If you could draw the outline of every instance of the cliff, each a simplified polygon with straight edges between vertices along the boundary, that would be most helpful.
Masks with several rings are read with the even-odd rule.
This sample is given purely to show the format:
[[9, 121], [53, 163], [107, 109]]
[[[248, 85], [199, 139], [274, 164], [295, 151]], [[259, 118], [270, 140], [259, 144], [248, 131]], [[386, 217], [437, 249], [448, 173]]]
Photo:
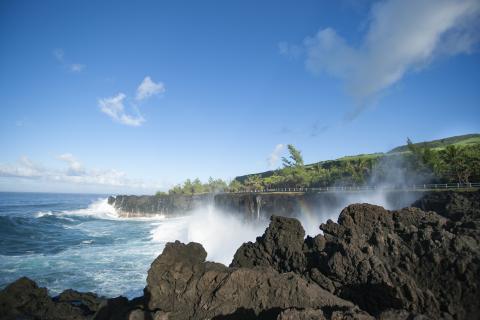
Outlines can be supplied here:
[[420, 191], [388, 191], [381, 193], [377, 193], [370, 191], [354, 191], [350, 192], [333, 192], [311, 193], [296, 192], [280, 193], [229, 193], [190, 195], [129, 196], [121, 195], [114, 197], [109, 197], [108, 202], [115, 207], [121, 217], [133, 217], [157, 215], [171, 216], [188, 214], [195, 209], [207, 205], [212, 205], [221, 211], [237, 215], [246, 219], [267, 218], [273, 215], [279, 215], [289, 217], [294, 217], [306, 211], [312, 212], [324, 208], [342, 208], [351, 203], [362, 202], [372, 197], [381, 197], [388, 208], [401, 208], [409, 205], [425, 193]]
[[144, 196], [125, 195], [111, 196], [108, 199], [108, 203], [114, 206], [121, 217], [138, 217], [156, 215], [174, 216], [187, 214], [199, 206], [208, 204], [212, 202], [213, 198], [213, 194], [201, 194], [197, 195], [166, 195]]
[[386, 206], [390, 208], [401, 208], [409, 205], [414, 201], [426, 193], [419, 191], [387, 191], [382, 193], [378, 193], [370, 191], [353, 191], [351, 192], [335, 192], [305, 193], [301, 192], [295, 193], [291, 192], [287, 193], [225, 193], [215, 195], [214, 200], [215, 207], [225, 212], [236, 214], [248, 219], [261, 217], [266, 218], [276, 215], [287, 217], [296, 217], [302, 213], [313, 214], [317, 211], [324, 211], [337, 208], [340, 209], [352, 203], [359, 202], [363, 202], [370, 198], [381, 197]]

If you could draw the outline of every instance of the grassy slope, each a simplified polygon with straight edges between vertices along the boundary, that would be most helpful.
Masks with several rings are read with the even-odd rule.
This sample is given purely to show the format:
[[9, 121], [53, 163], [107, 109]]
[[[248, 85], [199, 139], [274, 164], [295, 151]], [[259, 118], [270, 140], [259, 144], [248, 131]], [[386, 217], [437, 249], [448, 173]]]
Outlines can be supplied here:
[[[440, 150], [444, 148], [449, 145], [466, 146], [466, 145], [479, 144], [480, 142], [480, 134], [471, 134], [467, 135], [456, 136], [437, 140], [416, 143], [413, 145], [425, 145], [432, 148]], [[395, 153], [408, 151], [407, 145], [403, 145], [395, 148], [387, 153]]]
[[[426, 145], [437, 150], [444, 149], [447, 145], [465, 146], [469, 145], [480, 144], [480, 134], [469, 134], [467, 135], [455, 136], [437, 140], [416, 143], [413, 145]], [[372, 159], [381, 157], [385, 155], [393, 155], [409, 151], [407, 145], [402, 145], [391, 150], [386, 153], [381, 153], [363, 154], [350, 156], [346, 156], [333, 160], [322, 161], [306, 165], [307, 168], [312, 167], [318, 164], [328, 167], [342, 161], [346, 161], [368, 159]], [[245, 175], [236, 177], [237, 180], [242, 181], [253, 175], [259, 175], [263, 178], [273, 175], [275, 170], [265, 172]]]

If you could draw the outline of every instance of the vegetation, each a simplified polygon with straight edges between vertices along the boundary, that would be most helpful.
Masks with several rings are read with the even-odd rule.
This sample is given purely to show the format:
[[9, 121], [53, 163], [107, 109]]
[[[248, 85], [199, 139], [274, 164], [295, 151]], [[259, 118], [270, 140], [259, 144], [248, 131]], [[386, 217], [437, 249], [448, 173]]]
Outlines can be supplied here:
[[[448, 146], [453, 145], [458, 147], [461, 146], [466, 146], [480, 144], [480, 134], [467, 134], [469, 135], [464, 135], [451, 137], [442, 139], [425, 142], [421, 142], [414, 145], [419, 146], [427, 147], [433, 149], [442, 149]], [[400, 146], [392, 149], [389, 153], [405, 152], [411, 150], [408, 142], [407, 145]]]
[[[168, 194], [184, 194], [189, 195], [196, 194], [209, 193], [222, 192], [227, 190], [227, 183], [221, 179], [214, 179], [210, 177], [207, 183], [202, 183], [198, 178], [192, 181], [188, 178], [182, 185], [178, 184], [168, 191]], [[157, 192], [157, 196], [166, 195], [166, 193], [162, 192]]]
[[[409, 138], [406, 145], [394, 149], [386, 154], [378, 153], [345, 157], [338, 159], [305, 165], [301, 151], [292, 145], [288, 145], [288, 157], [282, 157], [283, 167], [278, 170], [238, 177], [228, 183], [220, 179], [210, 178], [207, 183], [203, 183], [198, 179], [185, 181], [182, 185], [178, 185], [169, 190], [168, 194], [190, 194], [210, 193], [228, 191], [234, 192], [284, 188], [295, 188], [339, 186], [355, 186], [384, 184], [405, 185], [432, 183], [465, 183], [480, 181], [480, 135], [467, 135], [462, 139], [455, 137], [423, 143], [413, 143]], [[156, 195], [167, 194], [160, 192]]]

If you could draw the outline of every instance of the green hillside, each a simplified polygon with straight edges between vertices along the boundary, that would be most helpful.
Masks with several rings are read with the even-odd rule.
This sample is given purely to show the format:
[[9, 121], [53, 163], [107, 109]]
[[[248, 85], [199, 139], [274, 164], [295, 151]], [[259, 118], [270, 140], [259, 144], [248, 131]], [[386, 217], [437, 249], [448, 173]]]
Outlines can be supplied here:
[[[431, 148], [438, 149], [442, 149], [449, 145], [464, 146], [480, 144], [480, 134], [469, 134], [465, 135], [455, 136], [452, 137], [435, 140], [423, 142], [415, 143], [412, 145], [417, 146], [425, 146]], [[387, 153], [393, 153], [404, 152], [408, 151], [408, 145], [402, 145], [391, 150]]]
[[286, 188], [310, 188], [334, 186], [356, 186], [376, 184], [410, 185], [422, 183], [464, 183], [480, 181], [480, 134], [469, 134], [424, 142], [414, 143], [407, 139], [407, 144], [395, 148], [385, 153], [362, 154], [342, 157], [334, 160], [329, 160], [308, 164], [304, 164], [302, 153], [292, 145], [288, 145], [289, 156], [282, 159], [283, 165], [280, 169], [239, 176], [228, 183], [220, 179], [211, 179], [203, 184], [199, 179], [187, 180], [182, 184], [172, 188], [168, 193], [179, 194], [196, 194], [208, 192], [256, 190]]
[[[326, 160], [305, 165], [305, 167], [308, 171], [318, 167], [328, 170], [334, 168], [345, 167], [347, 163], [353, 164], [364, 163], [371, 165], [381, 158], [390, 157], [396, 157], [404, 153], [410, 153], [408, 143], [394, 148], [386, 153], [381, 152], [369, 154], [363, 154], [347, 156], [332, 160]], [[443, 150], [448, 146], [453, 145], [457, 147], [463, 147], [480, 146], [480, 134], [465, 134], [467, 135], [454, 136], [436, 140], [414, 143], [410, 145], [417, 148], [427, 148], [437, 152]], [[243, 183], [254, 176], [262, 178], [267, 178], [272, 176], [278, 171], [272, 170], [264, 172], [244, 175], [236, 177], [235, 180]]]

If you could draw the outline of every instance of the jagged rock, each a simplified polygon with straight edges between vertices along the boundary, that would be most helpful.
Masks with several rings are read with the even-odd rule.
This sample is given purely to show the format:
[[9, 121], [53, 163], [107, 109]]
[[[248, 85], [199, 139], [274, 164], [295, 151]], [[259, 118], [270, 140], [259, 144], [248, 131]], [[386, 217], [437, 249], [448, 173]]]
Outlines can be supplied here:
[[271, 268], [260, 267], [248, 268], [229, 268], [217, 263], [205, 262], [206, 252], [200, 244], [194, 243], [184, 244], [177, 242], [167, 244], [162, 254], [153, 262], [148, 274], [145, 293], [149, 298], [148, 306], [150, 310], [158, 309], [169, 313], [168, 319], [203, 319], [208, 318], [229, 319], [241, 315], [245, 318], [269, 318], [278, 315], [282, 310], [290, 308], [310, 308], [336, 310], [348, 310], [355, 306], [351, 303], [337, 297], [316, 285], [309, 283], [292, 272], [280, 274]]
[[[337, 223], [329, 221], [321, 226], [324, 234], [305, 239], [302, 251], [296, 236], [304, 230], [298, 227], [286, 228], [278, 227], [285, 225], [293, 226], [288, 218], [274, 217], [264, 236], [257, 238], [257, 242], [244, 244], [237, 252], [232, 265], [239, 267], [259, 265], [272, 267], [281, 272], [293, 270], [327, 290], [347, 300], [352, 301], [371, 314], [379, 316], [388, 312], [391, 318], [405, 319], [420, 314], [435, 318], [471, 319], [480, 313], [478, 299], [480, 295], [480, 252], [478, 228], [460, 227], [471, 222], [475, 208], [479, 207], [478, 197], [471, 197], [468, 214], [462, 214], [460, 209], [456, 210], [455, 219], [462, 222], [455, 223], [449, 219], [449, 215], [442, 216], [434, 212], [425, 212], [416, 208], [407, 208], [396, 211], [389, 211], [377, 206], [366, 204], [350, 205], [342, 211]], [[291, 238], [291, 243], [275, 240]], [[281, 256], [283, 264], [277, 261]], [[446, 210], [453, 210], [451, 205]]]
[[427, 194], [412, 204], [412, 206], [422, 209], [424, 211], [433, 211], [453, 221], [467, 220], [470, 221], [476, 221], [480, 220], [480, 191], [468, 192], [445, 191], [443, 192], [432, 192]]
[[249, 242], [242, 245], [236, 252], [230, 267], [243, 267], [250, 268], [256, 266], [270, 266], [280, 272], [302, 272], [306, 264], [303, 246], [305, 231], [298, 220], [291, 218], [272, 216], [270, 225], [262, 236], [257, 238], [255, 243]]
[[126, 297], [119, 296], [115, 298], [107, 299], [102, 302], [93, 318], [95, 320], [138, 320], [149, 319], [151, 318], [151, 314], [149, 310], [145, 309], [145, 301], [143, 297], [136, 298], [129, 301]]
[[326, 320], [326, 319], [322, 310], [316, 309], [299, 310], [297, 309], [288, 309], [283, 311], [278, 315], [277, 320]]
[[55, 320], [70, 319], [78, 320], [89, 319], [93, 314], [79, 306], [75, 306], [65, 302], [55, 302], [48, 296], [47, 289], [38, 287], [35, 282], [25, 277], [23, 277], [8, 285], [5, 289], [0, 292], [0, 319], [57, 319]]
[[90, 292], [84, 293], [80, 292], [70, 289], [64, 291], [58, 296], [53, 299], [54, 301], [61, 302], [65, 302], [79, 307], [86, 311], [88, 314], [92, 314], [98, 311], [102, 302], [106, 299], [100, 298], [95, 294]]

